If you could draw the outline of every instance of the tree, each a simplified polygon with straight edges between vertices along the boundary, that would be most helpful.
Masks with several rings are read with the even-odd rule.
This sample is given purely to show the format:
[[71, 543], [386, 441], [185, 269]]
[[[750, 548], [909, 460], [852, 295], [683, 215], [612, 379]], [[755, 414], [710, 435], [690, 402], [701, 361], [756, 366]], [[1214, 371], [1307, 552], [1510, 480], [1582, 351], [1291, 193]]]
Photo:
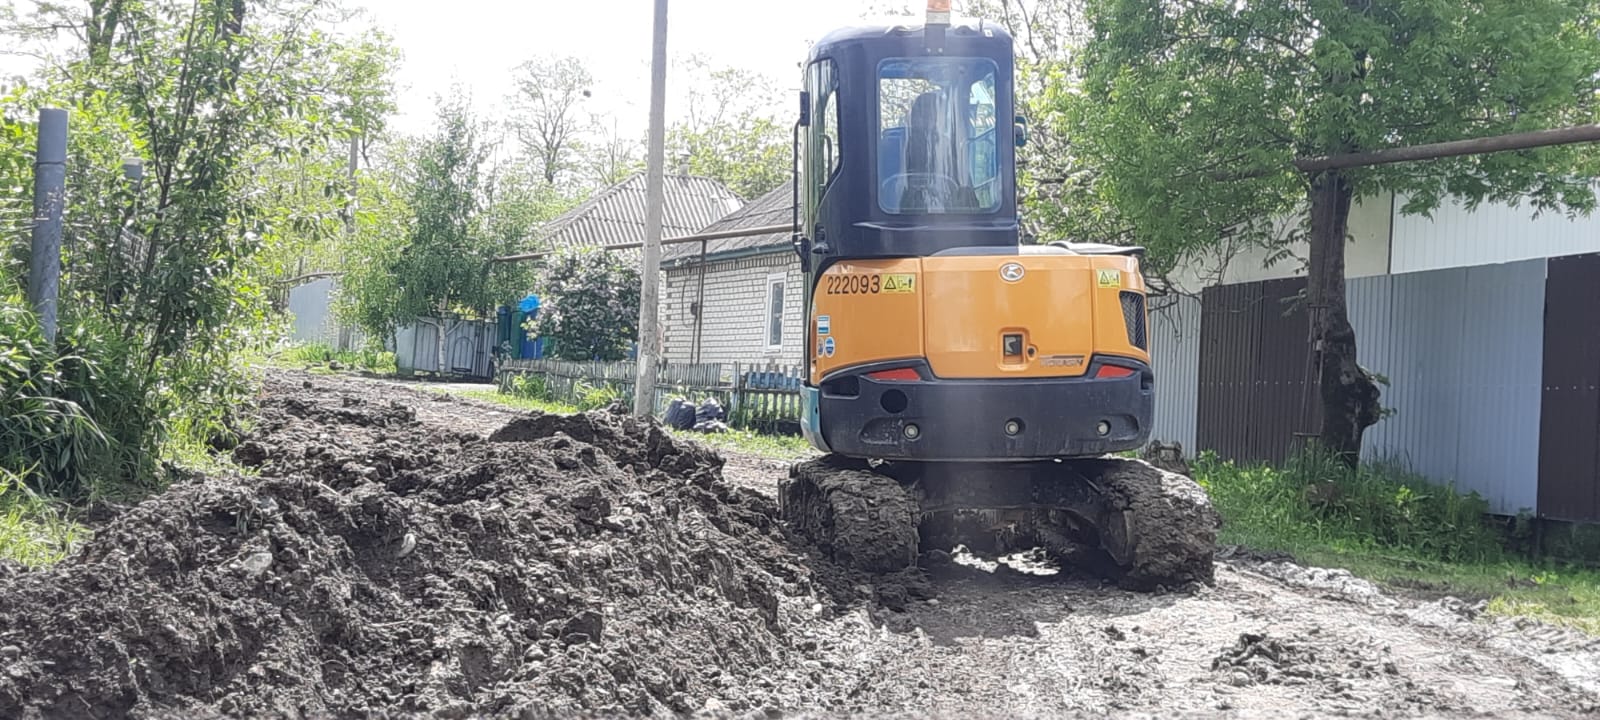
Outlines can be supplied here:
[[[61, 342], [57, 348], [34, 348], [42, 364], [50, 354], [74, 358], [77, 376], [63, 381], [107, 439], [105, 463], [88, 462], [80, 455], [51, 458], [52, 488], [74, 495], [88, 487], [148, 482], [169, 439], [220, 442], [232, 429], [230, 420], [248, 386], [237, 356], [270, 326], [264, 282], [271, 274], [268, 247], [292, 233], [293, 220], [275, 204], [299, 200], [300, 193], [268, 191], [303, 159], [321, 157], [355, 131], [355, 118], [379, 119], [388, 105], [387, 68], [380, 59], [359, 72], [349, 72], [360, 59], [384, 56], [384, 39], [352, 40], [327, 32], [344, 14], [328, 0], [199, 0], [192, 2], [89, 0], [70, 3], [38, 3], [26, 19], [8, 15], [1, 31], [8, 47], [39, 46], [34, 55], [50, 61], [0, 104], [0, 169], [31, 152], [32, 126], [16, 119], [33, 117], [42, 104], [69, 110], [68, 202], [64, 214]], [[31, 201], [25, 184], [0, 181], [0, 218]], [[314, 225], [338, 216], [341, 203], [330, 201], [295, 216]], [[142, 158], [145, 174], [138, 184], [123, 178], [122, 162], [128, 156]], [[23, 283], [20, 269], [2, 267], [6, 285]], [[28, 242], [24, 233], [11, 235], [7, 256]]]
[[1344, 295], [1344, 246], [1352, 198], [1383, 192], [1407, 194], [1406, 213], [1428, 212], [1449, 196], [1466, 202], [1530, 200], [1536, 211], [1589, 212], [1596, 199], [1580, 167], [1593, 148], [1559, 147], [1381, 167], [1301, 174], [1291, 166], [1294, 159], [1474, 137], [1593, 121], [1600, 68], [1600, 8], [1594, 0], [1468, 0], [1446, 3], [1429, 0], [1268, 0], [1247, 3], [1191, 0], [1090, 0], [1087, 8], [1093, 36], [1081, 55], [1082, 87], [1058, 86], [1053, 100], [1066, 114], [1076, 162], [1087, 171], [1074, 196], [1081, 227], [1134, 238], [1170, 259], [1194, 255], [1227, 238], [1280, 246], [1285, 238], [1273, 235], [1273, 217], [1296, 216], [1310, 243], [1307, 296], [1323, 411], [1321, 443], [1354, 464], [1365, 430], [1379, 419], [1378, 388], [1360, 364]]
[[668, 158], [686, 156], [688, 173], [718, 179], [743, 198], [752, 199], [780, 186], [790, 178], [792, 155], [790, 125], [778, 118], [782, 97], [771, 80], [761, 75], [737, 68], [712, 68], [704, 58], [695, 56], [680, 64], [690, 79], [684, 118], [669, 128], [666, 143]]
[[517, 67], [516, 88], [512, 101], [513, 117], [512, 125], [526, 152], [537, 160], [546, 184], [554, 184], [578, 165], [573, 152], [582, 136], [591, 129], [591, 117], [579, 108], [584, 98], [590, 97], [593, 80], [588, 70], [575, 58], [546, 56], [527, 61]]
[[360, 306], [353, 311], [369, 332], [381, 338], [416, 318], [454, 312], [484, 313], [495, 302], [488, 289], [488, 267], [496, 249], [479, 226], [483, 201], [482, 168], [486, 155], [472, 111], [459, 92], [441, 101], [435, 134], [423, 139], [400, 163], [401, 178], [390, 179], [402, 188], [397, 194], [404, 197], [405, 212], [397, 219], [406, 225], [401, 238], [367, 238], [361, 251], [350, 258], [346, 282], [353, 302]]
[[593, 140], [585, 143], [582, 154], [588, 183], [595, 189], [610, 187], [645, 169], [644, 158], [644, 143], [636, 139], [630, 140], [619, 133], [614, 119], [611, 130], [599, 132]]
[[624, 359], [638, 334], [637, 321], [640, 303], [640, 281], [638, 268], [616, 253], [592, 247], [562, 249], [547, 258], [539, 276], [541, 305], [537, 317], [524, 324], [528, 331], [545, 339], [550, 345], [549, 354], [560, 359], [582, 361], [596, 360], [611, 361]]

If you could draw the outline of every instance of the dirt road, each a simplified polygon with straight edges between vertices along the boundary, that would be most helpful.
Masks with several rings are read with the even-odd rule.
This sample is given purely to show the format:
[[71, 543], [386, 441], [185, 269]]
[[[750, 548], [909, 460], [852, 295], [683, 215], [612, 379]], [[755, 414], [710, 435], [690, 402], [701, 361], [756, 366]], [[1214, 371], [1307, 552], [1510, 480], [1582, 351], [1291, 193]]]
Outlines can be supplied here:
[[1037, 574], [963, 554], [930, 566], [927, 580], [876, 586], [830, 566], [775, 522], [773, 495], [785, 466], [763, 458], [712, 453], [617, 416], [535, 417], [383, 383], [274, 371], [262, 399], [262, 428], [234, 453], [256, 476], [194, 478], [110, 522], [82, 552], [48, 572], [0, 566], [0, 659], [0, 717], [137, 716], [544, 717], [590, 711], [611, 715], [1005, 717], [1117, 716], [1292, 717], [1579, 717], [1600, 714], [1600, 642], [1568, 631], [1482, 616], [1460, 602], [1397, 598], [1342, 572], [1306, 568], [1236, 552], [1219, 559], [1216, 584], [1191, 593], [1155, 595], [1119, 591], [1087, 578]]

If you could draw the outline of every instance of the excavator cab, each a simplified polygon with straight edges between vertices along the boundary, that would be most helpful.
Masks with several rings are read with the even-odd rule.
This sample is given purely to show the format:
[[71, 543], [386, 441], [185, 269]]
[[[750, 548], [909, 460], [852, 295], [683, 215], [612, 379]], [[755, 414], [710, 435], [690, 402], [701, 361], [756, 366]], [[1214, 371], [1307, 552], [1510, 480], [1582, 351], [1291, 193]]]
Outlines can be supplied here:
[[1148, 440], [1154, 395], [1146, 337], [1143, 286], [1135, 249], [1020, 244], [1014, 154], [1024, 125], [1014, 114], [1012, 40], [1004, 28], [982, 21], [959, 25], [857, 27], [833, 32], [817, 43], [805, 68], [798, 142], [796, 247], [806, 274], [806, 395], [803, 430], [813, 447], [852, 456], [921, 460], [1016, 460], [1088, 455], [1139, 448]]
[[[1159, 483], [1159, 470], [1105, 461], [1102, 456], [1143, 447], [1149, 439], [1155, 406], [1140, 248], [1069, 243], [1023, 244], [1019, 236], [1015, 149], [1026, 141], [1025, 124], [1014, 110], [1013, 37], [1001, 26], [980, 20], [950, 23], [947, 0], [930, 0], [928, 22], [843, 28], [815, 43], [804, 66], [795, 141], [795, 247], [804, 274], [805, 342], [802, 433], [825, 457], [795, 466], [784, 491], [785, 513], [820, 542], [862, 565], [888, 570], [914, 562], [919, 542], [956, 526], [942, 520], [977, 512], [983, 528], [1005, 527], [1045, 545], [1092, 547], [1122, 576], [1148, 578], [1161, 572], [1131, 570], [1142, 562], [1137, 538], [1148, 513], [1130, 514], [1129, 499], [1143, 488], [1105, 489], [1122, 483]], [[1185, 554], [1179, 565], [1210, 570], [1208, 549], [1203, 560]]]

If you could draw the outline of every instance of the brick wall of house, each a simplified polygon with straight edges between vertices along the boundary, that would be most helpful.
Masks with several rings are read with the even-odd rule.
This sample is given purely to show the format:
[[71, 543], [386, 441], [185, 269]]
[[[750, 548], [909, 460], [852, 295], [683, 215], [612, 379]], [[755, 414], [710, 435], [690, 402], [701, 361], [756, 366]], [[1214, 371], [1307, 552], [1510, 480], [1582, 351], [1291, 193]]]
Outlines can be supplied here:
[[[701, 328], [700, 362], [799, 364], [803, 349], [802, 277], [797, 257], [792, 251], [785, 249], [765, 254], [712, 262], [707, 266], [704, 283], [705, 314]], [[693, 358], [695, 323], [692, 305], [696, 301], [699, 278], [698, 267], [667, 268], [663, 296], [663, 321], [666, 335], [663, 356], [670, 362], [690, 362]], [[785, 275], [784, 305], [781, 350], [768, 350], [766, 339], [767, 282], [769, 275], [778, 273]]]

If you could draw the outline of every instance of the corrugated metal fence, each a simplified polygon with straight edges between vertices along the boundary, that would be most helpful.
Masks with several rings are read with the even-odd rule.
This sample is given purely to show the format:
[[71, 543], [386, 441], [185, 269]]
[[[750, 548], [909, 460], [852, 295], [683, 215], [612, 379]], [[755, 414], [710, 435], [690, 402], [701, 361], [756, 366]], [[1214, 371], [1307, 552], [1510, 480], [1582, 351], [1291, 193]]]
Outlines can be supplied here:
[[[1600, 255], [1591, 254], [1551, 259], [1548, 269], [1547, 300], [1542, 364], [1542, 386], [1536, 396], [1542, 400], [1539, 428], [1537, 501], [1540, 515], [1559, 520], [1600, 521], [1600, 404], [1600, 317]], [[1517, 366], [1526, 366], [1531, 361], [1523, 355]]]
[[1312, 423], [1319, 409], [1307, 350], [1308, 320], [1300, 297], [1305, 285], [1303, 277], [1206, 288], [1203, 292], [1198, 374], [1197, 449], [1209, 449], [1231, 458], [1280, 462], [1290, 456], [1314, 427]]
[[397, 368], [402, 375], [409, 375], [417, 372], [460, 376], [486, 380], [492, 378], [491, 357], [497, 330], [495, 322], [456, 317], [421, 318], [397, 330], [394, 342]]
[[1198, 394], [1198, 372], [1201, 324], [1201, 302], [1193, 297], [1175, 295], [1166, 297], [1151, 297], [1149, 303], [1151, 354], [1157, 395], [1151, 439], [1166, 443], [1179, 442], [1187, 454], [1196, 448], [1196, 425]]
[[[1568, 322], [1544, 329], [1545, 260], [1353, 279], [1347, 282], [1348, 301], [1362, 365], [1388, 380], [1381, 403], [1395, 412], [1367, 431], [1363, 451], [1368, 457], [1391, 459], [1437, 481], [1482, 494], [1495, 512], [1510, 514], [1548, 506], [1536, 489], [1558, 471], [1540, 468], [1541, 378], [1545, 343], [1581, 328], [1593, 336], [1593, 317], [1600, 317], [1600, 290], [1565, 303], [1579, 308]], [[1306, 284], [1303, 277], [1207, 288], [1203, 293], [1196, 446], [1236, 460], [1282, 462], [1320, 428], [1320, 406], [1310, 352], [1308, 315], [1298, 299]], [[1563, 409], [1559, 420], [1545, 413], [1546, 434], [1556, 427], [1586, 438], [1572, 441], [1559, 470], [1583, 488], [1562, 494], [1562, 502], [1594, 508], [1595, 446], [1600, 409], [1594, 397], [1575, 396], [1571, 404], [1588, 408], [1589, 415]], [[1589, 365], [1569, 371], [1571, 388], [1552, 391], [1546, 378], [1543, 395], [1580, 393], [1577, 388], [1600, 386], [1600, 340], [1572, 351]], [[1571, 272], [1593, 287], [1598, 267]]]
[[[803, 373], [799, 366], [770, 364], [710, 363], [695, 364], [661, 363], [657, 367], [656, 412], [663, 412], [674, 397], [685, 396], [697, 402], [708, 397], [715, 399], [727, 410], [730, 426], [769, 432], [795, 434], [799, 433], [800, 395]], [[631, 403], [636, 365], [632, 362], [572, 362], [544, 358], [507, 360], [498, 369], [498, 380], [501, 390], [510, 389], [512, 376], [529, 375], [542, 377], [549, 399], [570, 404], [581, 404], [584, 394], [598, 388], [612, 388], [623, 401]]]

